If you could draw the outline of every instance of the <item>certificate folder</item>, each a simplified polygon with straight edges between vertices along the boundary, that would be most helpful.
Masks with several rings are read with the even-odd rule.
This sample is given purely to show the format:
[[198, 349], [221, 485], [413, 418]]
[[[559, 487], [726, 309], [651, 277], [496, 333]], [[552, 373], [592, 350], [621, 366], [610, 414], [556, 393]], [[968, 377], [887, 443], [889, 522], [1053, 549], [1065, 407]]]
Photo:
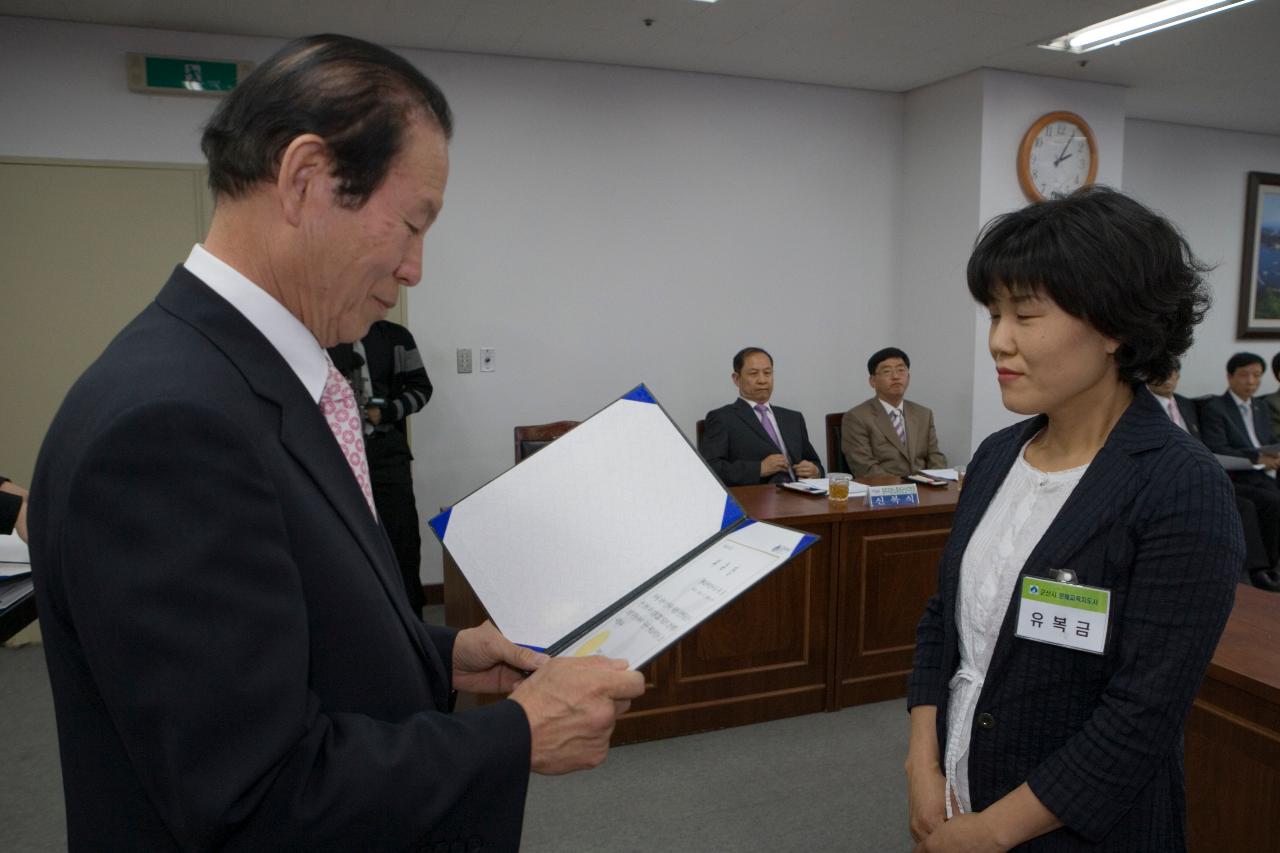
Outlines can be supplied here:
[[817, 541], [818, 537], [768, 523], [751, 521], [644, 385], [640, 385], [550, 444], [431, 519], [429, 523], [497, 626], [513, 641], [554, 655], [600, 653], [628, 659], [634, 667], [640, 666], [756, 582]]

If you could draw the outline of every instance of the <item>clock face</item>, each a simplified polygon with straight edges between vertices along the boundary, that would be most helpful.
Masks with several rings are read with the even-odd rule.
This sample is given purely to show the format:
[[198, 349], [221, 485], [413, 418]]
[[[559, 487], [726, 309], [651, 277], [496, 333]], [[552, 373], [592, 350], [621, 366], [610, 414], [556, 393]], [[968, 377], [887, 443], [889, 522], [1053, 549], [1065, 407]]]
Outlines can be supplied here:
[[1065, 196], [1089, 182], [1093, 165], [1093, 154], [1087, 134], [1075, 123], [1065, 120], [1055, 120], [1044, 125], [1033, 138], [1025, 168], [1031, 183], [1044, 200]]

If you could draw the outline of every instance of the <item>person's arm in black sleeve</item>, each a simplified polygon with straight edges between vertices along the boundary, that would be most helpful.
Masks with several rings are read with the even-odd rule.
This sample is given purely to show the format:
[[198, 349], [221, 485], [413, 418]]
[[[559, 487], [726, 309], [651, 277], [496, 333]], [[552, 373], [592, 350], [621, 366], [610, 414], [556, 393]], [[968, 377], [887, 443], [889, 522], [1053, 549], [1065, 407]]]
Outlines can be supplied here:
[[1251, 447], [1235, 445], [1230, 442], [1227, 420], [1216, 400], [1205, 406], [1201, 414], [1201, 439], [1211, 452], [1222, 455], [1244, 457], [1256, 463], [1258, 457], [1258, 449]]
[[393, 347], [393, 375], [390, 385], [397, 390], [396, 396], [388, 401], [382, 417], [382, 423], [396, 423], [423, 409], [431, 397], [433, 389], [416, 343], [408, 330], [399, 328]]
[[[76, 470], [67, 515], [56, 546], [76, 571], [65, 576], [66, 603], [82, 641], [86, 660], [150, 803], [181, 846], [188, 849], [413, 849], [444, 827], [460, 828], [500, 848], [505, 826], [519, 824], [530, 769], [531, 731], [523, 709], [510, 699], [455, 715], [427, 708], [394, 722], [326, 707], [307, 682], [311, 635], [302, 572], [273, 480], [244, 428], [212, 408], [156, 401], [121, 416], [93, 442]], [[136, 479], [145, 470], [152, 485], [121, 498], [118, 483]], [[438, 630], [431, 637], [441, 651], [448, 650], [453, 634]]]
[[730, 458], [730, 438], [719, 411], [714, 411], [707, 414], [703, 438], [698, 449], [708, 464], [727, 486], [760, 484], [761, 480], [759, 460], [735, 460]]

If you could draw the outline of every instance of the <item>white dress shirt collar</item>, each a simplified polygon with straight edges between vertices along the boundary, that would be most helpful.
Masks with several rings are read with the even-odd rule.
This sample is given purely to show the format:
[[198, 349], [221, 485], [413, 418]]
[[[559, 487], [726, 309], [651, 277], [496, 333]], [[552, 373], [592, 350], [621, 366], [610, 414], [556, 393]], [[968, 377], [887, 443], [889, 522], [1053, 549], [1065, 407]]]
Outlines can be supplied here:
[[1187, 426], [1178, 408], [1176, 399], [1171, 395], [1169, 396], [1158, 394], [1147, 385], [1147, 389], [1169, 416], [1172, 421], [1181, 428], [1188, 431]]
[[895, 410], [905, 420], [905, 413], [904, 409], [905, 403], [905, 399], [896, 407], [877, 396], [877, 399], [884, 409], [887, 415], [891, 418]]
[[278, 301], [249, 279], [196, 243], [184, 264], [185, 268], [226, 300], [263, 334], [293, 370], [313, 400], [319, 403], [328, 375], [328, 362], [324, 351], [310, 331]]

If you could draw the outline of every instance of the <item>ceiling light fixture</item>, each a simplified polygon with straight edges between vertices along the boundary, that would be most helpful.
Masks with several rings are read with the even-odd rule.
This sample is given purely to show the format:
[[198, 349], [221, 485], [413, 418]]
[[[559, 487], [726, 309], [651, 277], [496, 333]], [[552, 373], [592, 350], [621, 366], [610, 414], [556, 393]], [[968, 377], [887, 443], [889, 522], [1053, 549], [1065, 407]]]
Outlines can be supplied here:
[[1098, 23], [1038, 45], [1043, 48], [1075, 53], [1082, 53], [1110, 46], [1252, 2], [1254, 0], [1167, 0]]

